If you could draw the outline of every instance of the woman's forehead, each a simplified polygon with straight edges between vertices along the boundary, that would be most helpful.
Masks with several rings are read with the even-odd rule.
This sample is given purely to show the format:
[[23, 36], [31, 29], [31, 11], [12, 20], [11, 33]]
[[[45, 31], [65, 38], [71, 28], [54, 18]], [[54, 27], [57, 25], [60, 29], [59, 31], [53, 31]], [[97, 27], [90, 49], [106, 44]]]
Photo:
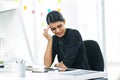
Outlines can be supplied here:
[[56, 22], [50, 23], [50, 27], [57, 27], [59, 25], [63, 24], [65, 22], [61, 21]]

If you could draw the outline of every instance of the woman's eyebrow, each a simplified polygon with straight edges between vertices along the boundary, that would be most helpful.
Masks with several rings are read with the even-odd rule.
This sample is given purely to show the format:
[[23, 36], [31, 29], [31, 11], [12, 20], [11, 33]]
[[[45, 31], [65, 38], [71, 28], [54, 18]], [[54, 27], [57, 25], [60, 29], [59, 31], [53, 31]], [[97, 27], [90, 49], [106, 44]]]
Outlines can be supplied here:
[[[55, 28], [63, 24], [59, 24], [55, 27], [56, 26], [52, 27], [53, 28]], [[51, 28], [51, 26], [49, 27]]]

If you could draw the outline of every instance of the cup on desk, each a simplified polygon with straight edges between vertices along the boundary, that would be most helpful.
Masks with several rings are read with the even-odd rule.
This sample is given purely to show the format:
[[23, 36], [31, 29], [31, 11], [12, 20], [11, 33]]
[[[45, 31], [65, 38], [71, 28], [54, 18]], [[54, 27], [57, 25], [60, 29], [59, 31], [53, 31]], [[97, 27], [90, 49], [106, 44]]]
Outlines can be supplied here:
[[19, 62], [16, 61], [14, 64], [14, 72], [16, 77], [25, 77], [25, 61], [22, 60]]

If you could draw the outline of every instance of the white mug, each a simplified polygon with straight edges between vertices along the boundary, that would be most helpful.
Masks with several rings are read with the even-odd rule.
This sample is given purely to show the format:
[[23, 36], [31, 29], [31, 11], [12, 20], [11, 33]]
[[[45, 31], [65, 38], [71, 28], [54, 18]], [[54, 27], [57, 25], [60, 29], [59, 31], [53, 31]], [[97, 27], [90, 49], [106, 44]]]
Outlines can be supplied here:
[[14, 63], [14, 72], [16, 77], [25, 77], [26, 76], [25, 73], [26, 75], [25, 70], [25, 62], [24, 61], [22, 62], [18, 62]]

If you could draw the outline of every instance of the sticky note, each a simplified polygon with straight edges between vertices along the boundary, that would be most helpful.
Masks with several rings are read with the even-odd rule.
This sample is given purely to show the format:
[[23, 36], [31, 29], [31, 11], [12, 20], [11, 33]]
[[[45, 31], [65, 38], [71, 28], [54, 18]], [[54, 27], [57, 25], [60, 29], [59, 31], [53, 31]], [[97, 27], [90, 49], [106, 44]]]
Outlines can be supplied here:
[[26, 10], [27, 10], [27, 6], [24, 6], [23, 9]]
[[58, 2], [59, 5], [61, 2], [61, 0], [56, 1]]
[[48, 12], [51, 12], [51, 9], [48, 9]]
[[61, 12], [61, 8], [57, 8], [57, 11]]
[[19, 0], [14, 0], [15, 2], [19, 2]]
[[32, 14], [35, 14], [35, 10], [32, 10]]

